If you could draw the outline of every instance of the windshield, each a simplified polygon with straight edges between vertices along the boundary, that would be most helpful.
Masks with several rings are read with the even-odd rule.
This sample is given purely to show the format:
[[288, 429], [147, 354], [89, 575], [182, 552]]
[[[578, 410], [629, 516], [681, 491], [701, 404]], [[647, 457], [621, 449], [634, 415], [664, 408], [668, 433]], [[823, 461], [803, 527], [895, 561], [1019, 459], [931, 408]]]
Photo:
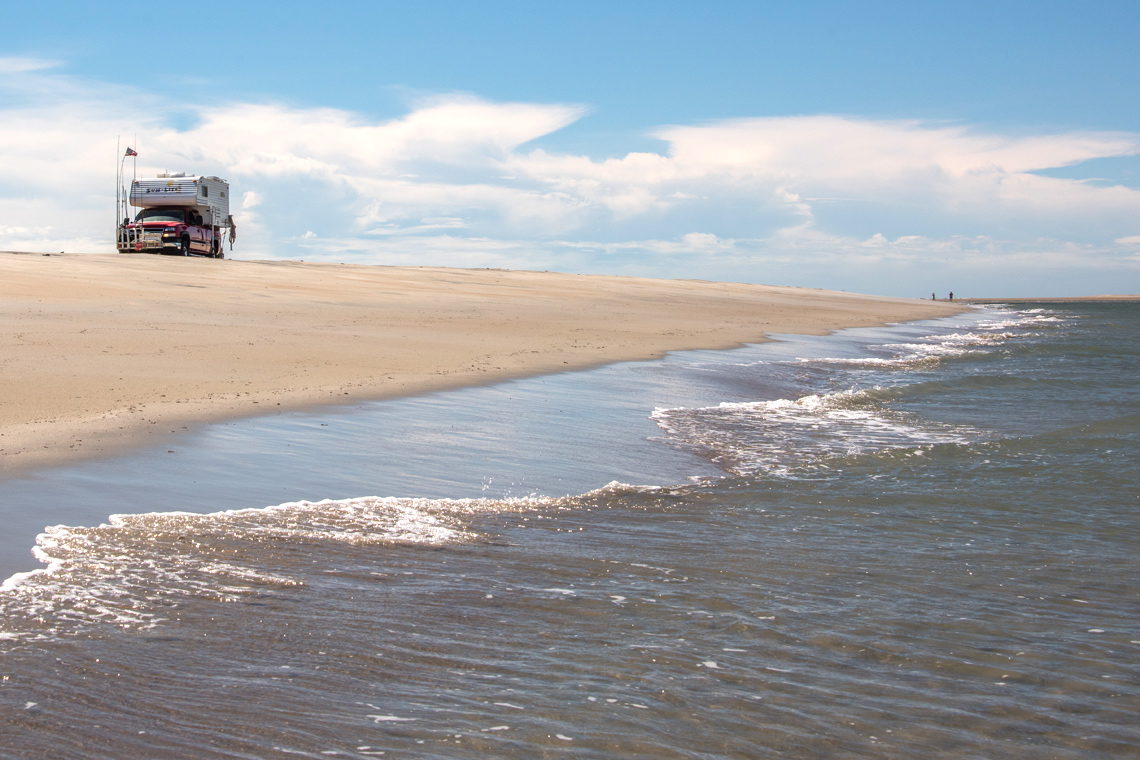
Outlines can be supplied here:
[[185, 221], [183, 209], [163, 208], [148, 208], [140, 211], [136, 218], [136, 222], [177, 222], [182, 223]]

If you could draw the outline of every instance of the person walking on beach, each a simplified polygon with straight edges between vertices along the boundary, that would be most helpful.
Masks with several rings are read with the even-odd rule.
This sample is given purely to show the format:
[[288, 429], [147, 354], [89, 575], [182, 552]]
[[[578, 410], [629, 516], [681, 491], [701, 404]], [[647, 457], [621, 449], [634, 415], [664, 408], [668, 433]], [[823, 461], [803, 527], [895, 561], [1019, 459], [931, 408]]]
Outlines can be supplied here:
[[953, 291], [950, 291], [949, 294], [949, 298], [948, 300], [952, 301], [954, 300], [954, 296]]

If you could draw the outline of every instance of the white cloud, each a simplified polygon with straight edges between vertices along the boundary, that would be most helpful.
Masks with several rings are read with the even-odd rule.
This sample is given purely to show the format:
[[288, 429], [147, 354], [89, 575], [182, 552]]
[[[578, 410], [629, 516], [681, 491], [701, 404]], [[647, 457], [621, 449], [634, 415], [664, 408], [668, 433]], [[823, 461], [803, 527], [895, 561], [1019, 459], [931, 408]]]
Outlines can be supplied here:
[[11, 74], [20, 74], [44, 70], [54, 68], [60, 65], [60, 61], [30, 57], [0, 57], [0, 75]]
[[637, 152], [603, 160], [536, 149], [529, 143], [586, 116], [584, 106], [561, 104], [494, 103], [468, 95], [442, 95], [415, 103], [398, 119], [374, 120], [343, 110], [251, 102], [190, 109], [193, 125], [179, 130], [187, 107], [117, 85], [73, 80], [49, 60], [0, 58], [0, 127], [0, 249], [59, 250], [68, 245], [109, 252], [116, 143], [123, 135], [139, 136], [138, 171], [183, 170], [225, 176], [236, 190], [239, 256], [338, 258], [396, 263], [502, 266], [763, 281], [772, 273], [797, 284], [838, 286], [841, 275], [859, 289], [905, 289], [902, 277], [921, 278], [924, 267], [1012, 275], [1029, 260], [1051, 270], [1135, 271], [1135, 256], [1120, 256], [1120, 247], [1135, 245], [1140, 193], [1136, 189], [1039, 175], [1043, 170], [1140, 153], [1140, 135], [1113, 131], [1010, 136], [957, 125], [820, 116], [754, 118], [660, 128], [652, 133], [669, 147], [664, 154]]
[[[356, 176], [421, 178], [445, 167], [465, 173], [499, 165], [517, 146], [569, 124], [584, 112], [579, 107], [486, 102], [467, 95], [427, 100], [405, 117], [385, 122], [370, 123], [346, 111], [331, 109], [303, 109], [271, 104], [236, 104], [225, 108], [200, 111], [201, 122], [188, 133], [162, 132], [159, 148], [182, 153], [187, 159], [218, 161], [237, 173], [271, 176], [286, 174], [341, 178], [351, 183]], [[179, 152], [178, 143], [195, 146]]]
[[671, 154], [683, 165], [698, 167], [718, 166], [729, 172], [763, 172], [772, 176], [845, 178], [861, 182], [881, 177], [897, 178], [931, 170], [955, 176], [994, 171], [1010, 173], [1075, 164], [1089, 159], [1138, 152], [1138, 135], [1122, 133], [1081, 133], [1024, 137], [980, 134], [961, 126], [947, 126], [916, 121], [873, 121], [835, 116], [803, 116], [729, 120], [709, 125], [664, 128], [654, 134], [672, 145]]

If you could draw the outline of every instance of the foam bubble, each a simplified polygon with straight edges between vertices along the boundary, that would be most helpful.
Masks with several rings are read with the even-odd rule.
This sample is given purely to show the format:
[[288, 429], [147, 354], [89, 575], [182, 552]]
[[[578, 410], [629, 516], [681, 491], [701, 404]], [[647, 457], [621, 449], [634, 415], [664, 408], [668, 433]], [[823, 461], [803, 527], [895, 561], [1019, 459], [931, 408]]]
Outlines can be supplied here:
[[947, 359], [987, 353], [1003, 345], [1036, 334], [1037, 328], [1067, 321], [1051, 313], [1039, 309], [1020, 311], [988, 311], [995, 318], [973, 321], [966, 330], [925, 335], [906, 342], [890, 343], [875, 347], [874, 351], [886, 353], [887, 356], [800, 359], [799, 362], [872, 368], [924, 369], [936, 366]]
[[852, 389], [830, 394], [813, 394], [794, 399], [723, 403], [715, 407], [658, 409], [650, 416], [674, 442], [703, 454], [730, 472], [740, 475], [764, 474], [785, 477], [818, 476], [832, 458], [896, 448], [914, 448], [945, 443], [966, 443], [977, 438], [977, 431], [928, 423], [885, 408], [882, 403], [897, 396], [898, 390], [874, 387], [867, 389]]

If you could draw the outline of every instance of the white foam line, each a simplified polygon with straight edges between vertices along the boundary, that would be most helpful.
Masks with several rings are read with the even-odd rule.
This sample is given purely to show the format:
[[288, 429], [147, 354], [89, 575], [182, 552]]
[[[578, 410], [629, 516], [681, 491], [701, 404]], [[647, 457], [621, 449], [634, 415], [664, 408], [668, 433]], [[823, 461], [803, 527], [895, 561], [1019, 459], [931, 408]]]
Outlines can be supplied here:
[[390, 722], [411, 722], [417, 720], [414, 718], [409, 718], [392, 715], [368, 715], [367, 717], [373, 719], [375, 723]]

